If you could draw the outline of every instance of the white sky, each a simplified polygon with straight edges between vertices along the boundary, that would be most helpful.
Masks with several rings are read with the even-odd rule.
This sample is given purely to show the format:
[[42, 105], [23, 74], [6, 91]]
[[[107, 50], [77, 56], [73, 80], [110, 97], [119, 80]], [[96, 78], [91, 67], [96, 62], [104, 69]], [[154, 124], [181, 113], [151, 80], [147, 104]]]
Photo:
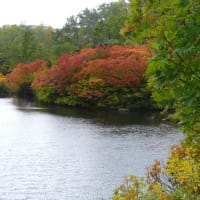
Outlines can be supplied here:
[[0, 26], [11, 24], [16, 24], [37, 25], [42, 24], [51, 26], [55, 28], [60, 28], [64, 26], [66, 19], [72, 15], [77, 15], [81, 11], [86, 8], [94, 8], [101, 4], [105, 3], [109, 3], [118, 0], [1, 0], [0, 5]]

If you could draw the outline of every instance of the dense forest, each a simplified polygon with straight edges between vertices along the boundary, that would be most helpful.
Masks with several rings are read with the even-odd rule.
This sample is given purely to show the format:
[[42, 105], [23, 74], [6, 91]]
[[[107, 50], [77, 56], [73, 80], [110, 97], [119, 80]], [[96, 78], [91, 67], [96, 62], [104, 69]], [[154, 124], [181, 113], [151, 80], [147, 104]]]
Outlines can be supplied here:
[[172, 120], [178, 124], [185, 134], [184, 140], [178, 145], [171, 147], [171, 154], [163, 166], [157, 159], [148, 169], [146, 178], [142, 179], [131, 176], [126, 178], [124, 184], [117, 188], [113, 196], [113, 200], [127, 200], [131, 199], [142, 200], [200, 200], [200, 103], [200, 11], [200, 0], [164, 0], [156, 1], [132, 0], [128, 3], [121, 0], [108, 4], [103, 4], [93, 10], [85, 9], [76, 16], [71, 16], [61, 30], [56, 30], [50, 27], [17, 25], [4, 26], [0, 30], [0, 89], [2, 97], [8, 94], [32, 97], [40, 101], [47, 103], [72, 106], [108, 108], [118, 109], [123, 108], [131, 109], [140, 108], [160, 108]]

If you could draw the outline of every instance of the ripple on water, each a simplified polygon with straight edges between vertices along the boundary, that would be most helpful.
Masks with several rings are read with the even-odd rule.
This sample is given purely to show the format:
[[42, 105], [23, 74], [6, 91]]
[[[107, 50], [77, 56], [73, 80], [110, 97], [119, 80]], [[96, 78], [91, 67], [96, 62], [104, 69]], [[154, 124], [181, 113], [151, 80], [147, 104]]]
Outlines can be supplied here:
[[51, 108], [40, 109], [30, 103], [14, 101], [11, 99], [0, 99], [0, 108], [1, 112], [0, 125], [1, 129], [0, 134], [0, 199], [5, 200], [77, 200], [99, 200], [111, 196], [113, 189], [121, 183], [123, 176], [134, 173], [139, 176], [145, 175], [145, 167], [157, 158], [163, 160], [167, 157], [169, 147], [177, 142], [182, 138], [182, 134], [176, 129], [169, 125], [158, 122], [155, 117], [152, 117], [148, 114], [142, 116], [138, 114], [110, 113], [103, 112], [99, 113], [89, 112], [82, 110], [62, 110], [61, 114], [58, 111]]

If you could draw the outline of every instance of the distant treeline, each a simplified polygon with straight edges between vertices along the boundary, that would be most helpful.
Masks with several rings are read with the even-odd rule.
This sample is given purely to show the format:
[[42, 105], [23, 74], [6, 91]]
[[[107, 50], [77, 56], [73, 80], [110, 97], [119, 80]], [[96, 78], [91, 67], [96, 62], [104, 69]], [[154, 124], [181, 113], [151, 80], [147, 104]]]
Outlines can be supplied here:
[[125, 38], [120, 35], [120, 31], [124, 24], [129, 12], [128, 9], [128, 4], [123, 0], [119, 0], [118, 2], [114, 2], [107, 4], [103, 4], [94, 9], [86, 9], [80, 12], [78, 15], [69, 17], [64, 25], [62, 29], [56, 29], [42, 25], [34, 26], [36, 25], [6, 25], [0, 28], [0, 73], [6, 74], [11, 71], [16, 64], [21, 63], [29, 63], [39, 58], [47, 61], [50, 67], [57, 57], [58, 57], [64, 53], [73, 53], [78, 51], [83, 48], [94, 47], [98, 45], [123, 45], [128, 43], [128, 38]]

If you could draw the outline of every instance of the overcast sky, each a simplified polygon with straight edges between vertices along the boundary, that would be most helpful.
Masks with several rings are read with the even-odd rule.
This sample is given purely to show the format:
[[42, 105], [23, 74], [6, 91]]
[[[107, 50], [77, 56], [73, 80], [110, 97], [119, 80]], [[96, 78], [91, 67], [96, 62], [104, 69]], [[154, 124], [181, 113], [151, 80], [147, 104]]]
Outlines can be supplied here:
[[86, 8], [94, 8], [99, 5], [103, 3], [109, 3], [118, 0], [1, 0], [0, 5], [0, 26], [8, 24], [16, 24], [37, 25], [42, 24], [51, 26], [55, 28], [61, 28], [65, 24], [66, 20], [69, 16], [78, 14], [82, 10]]

